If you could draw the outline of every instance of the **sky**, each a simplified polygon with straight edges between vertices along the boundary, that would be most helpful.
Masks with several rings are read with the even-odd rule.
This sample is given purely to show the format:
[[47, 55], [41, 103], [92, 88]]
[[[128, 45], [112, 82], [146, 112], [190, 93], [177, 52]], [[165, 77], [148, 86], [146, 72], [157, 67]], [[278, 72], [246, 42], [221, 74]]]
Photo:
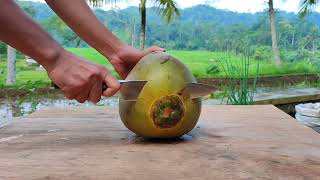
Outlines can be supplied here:
[[[200, 4], [206, 4], [219, 9], [223, 9], [232, 11], [237, 12], [244, 12], [253, 13], [262, 11], [266, 9], [267, 7], [267, 0], [176, 0], [177, 3], [179, 8], [185, 8]], [[289, 12], [298, 12], [299, 10], [299, 5], [301, 0], [274, 0], [274, 8]], [[138, 6], [139, 4], [139, 0], [125, 0], [127, 1], [118, 2], [117, 4], [109, 5], [104, 5], [103, 9], [108, 10], [112, 8], [116, 8], [121, 9], [125, 8], [128, 6]], [[315, 11], [320, 12], [320, 6], [319, 8], [315, 9]], [[31, 0], [34, 1], [39, 1], [44, 2], [44, 0]], [[152, 4], [147, 5], [151, 7]]]

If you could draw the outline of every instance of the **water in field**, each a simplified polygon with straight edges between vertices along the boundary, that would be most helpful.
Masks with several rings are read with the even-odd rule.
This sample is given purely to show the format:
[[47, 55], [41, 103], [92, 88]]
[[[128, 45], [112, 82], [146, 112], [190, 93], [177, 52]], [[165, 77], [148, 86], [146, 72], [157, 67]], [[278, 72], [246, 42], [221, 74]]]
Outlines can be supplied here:
[[68, 100], [64, 98], [62, 94], [55, 94], [53, 97], [51, 94], [49, 99], [47, 96], [40, 96], [35, 100], [27, 100], [22, 102], [21, 99], [0, 99], [0, 128], [4, 126], [9, 123], [12, 119], [14, 117], [18, 117], [27, 115], [33, 112], [44, 108], [53, 107], [57, 107], [61, 108], [65, 107], [92, 106], [117, 106], [118, 104], [118, 97], [107, 98], [103, 98], [99, 103], [95, 105], [95, 104], [88, 102], [81, 104], [74, 100]]
[[[110, 98], [104, 98], [96, 105], [88, 102], [83, 104], [77, 102], [73, 100], [69, 100], [65, 99], [61, 93], [50, 93], [50, 94], [38, 96], [34, 101], [34, 99], [22, 101], [21, 102], [21, 98], [9, 99], [0, 99], [0, 128], [8, 123], [14, 117], [24, 116], [38, 110], [49, 107], [57, 107], [61, 108], [65, 107], [90, 106], [118, 106], [118, 98], [117, 96]], [[259, 88], [256, 93], [254, 99], [256, 102], [268, 100], [274, 100], [284, 98], [293, 98], [300, 95], [311, 95], [320, 94], [320, 88], [304, 88], [296, 89], [298, 88], [285, 89], [281, 89]], [[208, 99], [203, 102], [204, 105], [223, 104], [226, 102], [221, 99]]]

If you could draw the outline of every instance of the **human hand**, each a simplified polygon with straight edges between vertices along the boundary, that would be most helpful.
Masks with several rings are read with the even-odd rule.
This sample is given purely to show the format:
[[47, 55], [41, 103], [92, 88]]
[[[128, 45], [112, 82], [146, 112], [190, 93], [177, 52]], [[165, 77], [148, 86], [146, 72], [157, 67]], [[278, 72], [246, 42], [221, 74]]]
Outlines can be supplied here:
[[126, 77], [130, 72], [139, 60], [143, 58], [145, 56], [150, 53], [159, 51], [161, 52], [165, 51], [165, 49], [155, 46], [153, 46], [145, 50], [139, 50], [127, 45], [123, 45], [116, 54], [115, 56], [109, 58], [110, 61], [117, 73], [124, 79], [126, 78]]
[[[111, 73], [104, 67], [94, 63], [85, 60], [72, 54], [67, 52], [63, 52], [57, 59], [53, 65], [48, 72], [50, 78], [63, 92], [65, 96], [69, 99], [74, 99], [81, 103], [86, 101], [90, 101], [96, 103], [100, 101], [102, 96], [110, 97], [114, 95], [119, 89], [120, 85], [117, 79], [113, 77]], [[104, 81], [107, 84], [108, 88], [106, 91], [102, 92], [102, 85]]]

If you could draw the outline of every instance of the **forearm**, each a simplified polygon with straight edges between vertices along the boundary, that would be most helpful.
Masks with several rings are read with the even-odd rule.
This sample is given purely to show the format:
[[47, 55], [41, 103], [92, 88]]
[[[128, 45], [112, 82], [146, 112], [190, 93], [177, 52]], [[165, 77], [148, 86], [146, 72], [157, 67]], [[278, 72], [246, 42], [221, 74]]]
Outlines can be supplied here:
[[0, 40], [5, 42], [16, 49], [33, 58], [42, 65], [43, 65], [49, 73], [57, 58], [64, 49], [52, 38], [38, 25], [28, 16], [23, 12], [13, 0], [0, 0]]
[[120, 40], [113, 35], [96, 17], [91, 10], [84, 0], [71, 1], [61, 0], [45, 0], [49, 5], [63, 21], [69, 25], [74, 31], [76, 33], [84, 40], [94, 48], [102, 54], [110, 59], [112, 59], [123, 45]]

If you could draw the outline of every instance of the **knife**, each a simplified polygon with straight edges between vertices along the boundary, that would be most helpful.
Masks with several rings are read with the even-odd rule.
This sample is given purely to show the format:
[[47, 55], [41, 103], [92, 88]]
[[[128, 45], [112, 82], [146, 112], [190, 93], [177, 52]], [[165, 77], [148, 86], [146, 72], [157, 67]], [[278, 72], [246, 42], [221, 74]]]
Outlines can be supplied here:
[[193, 99], [194, 99], [206, 96], [212, 93], [218, 89], [216, 87], [204, 84], [196, 83], [186, 83], [186, 87], [180, 92], [184, 95], [190, 95], [190, 98]]
[[[140, 93], [147, 81], [143, 80], [119, 80], [120, 85], [121, 83], [120, 92], [121, 94], [123, 99], [127, 101], [136, 101]], [[181, 94], [186, 95], [190, 95], [190, 99], [194, 99], [206, 96], [212, 93], [218, 89], [216, 87], [204, 84], [196, 83], [186, 83], [186, 87], [181, 91]], [[107, 85], [103, 82], [103, 91], [107, 90]]]
[[[133, 101], [137, 100], [138, 97], [144, 86], [147, 82], [148, 81], [140, 80], [119, 80], [120, 85], [121, 85], [120, 89], [120, 93], [123, 99], [127, 101]], [[104, 91], [108, 88], [106, 84], [104, 82], [102, 86], [103, 91]]]

